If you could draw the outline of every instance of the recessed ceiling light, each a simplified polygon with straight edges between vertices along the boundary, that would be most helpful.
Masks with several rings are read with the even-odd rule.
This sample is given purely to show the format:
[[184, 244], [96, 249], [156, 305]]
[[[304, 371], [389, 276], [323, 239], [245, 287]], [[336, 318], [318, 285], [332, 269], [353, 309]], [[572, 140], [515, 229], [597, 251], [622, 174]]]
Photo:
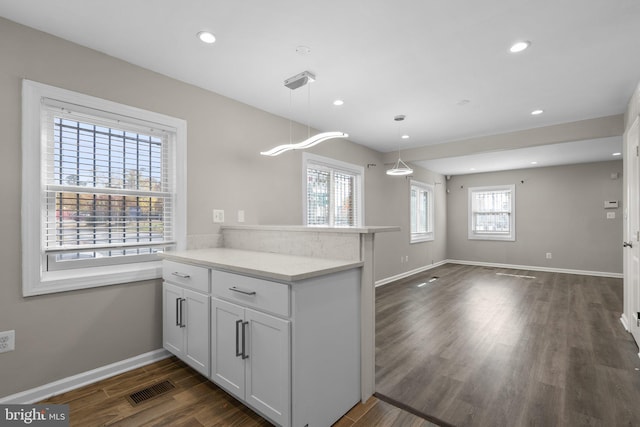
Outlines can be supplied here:
[[296, 47], [296, 51], [299, 55], [304, 56], [310, 54], [311, 50], [308, 46], [305, 46], [301, 45]]
[[405, 134], [404, 134], [400, 137], [403, 139], [409, 139], [409, 135]]
[[342, 106], [344, 103], [344, 101], [340, 99], [337, 99], [333, 101], [333, 105], [336, 106]]
[[616, 152], [611, 154], [614, 156], [620, 156], [623, 154], [620, 152]]
[[537, 109], [530, 112], [532, 113], [529, 114], [536, 116], [534, 115], [539, 115], [543, 113], [545, 111], [541, 109]]
[[531, 41], [521, 41], [513, 44], [510, 48], [510, 52], [512, 53], [516, 53], [521, 52], [525, 50], [531, 45]]
[[208, 44], [212, 44], [216, 41], [216, 37], [211, 32], [205, 31], [201, 31], [197, 33], [197, 37], [203, 42]]
[[477, 169], [473, 168], [468, 169], [471, 171], [475, 171]]
[[535, 161], [529, 162], [533, 165], [535, 165], [539, 162]]

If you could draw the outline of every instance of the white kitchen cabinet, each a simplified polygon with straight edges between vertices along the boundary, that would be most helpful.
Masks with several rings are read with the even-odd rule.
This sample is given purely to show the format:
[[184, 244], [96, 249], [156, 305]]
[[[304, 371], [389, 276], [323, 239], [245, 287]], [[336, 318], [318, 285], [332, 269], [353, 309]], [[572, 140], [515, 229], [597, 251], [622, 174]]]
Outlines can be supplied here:
[[338, 273], [299, 281], [288, 284], [217, 270], [212, 270], [212, 339], [212, 380], [277, 425], [285, 427], [319, 427], [331, 425], [359, 401], [360, 392], [359, 347], [359, 270], [354, 269]]
[[208, 295], [169, 283], [163, 282], [163, 347], [204, 375], [208, 376], [210, 368], [209, 321], [210, 312]]
[[182, 298], [182, 294], [183, 288], [172, 285], [165, 282], [163, 285], [163, 347], [175, 355], [182, 355], [184, 351], [184, 332], [180, 322], [180, 306]]
[[212, 380], [277, 424], [284, 426], [290, 426], [290, 375], [291, 371], [290, 360], [290, 321], [279, 318], [212, 297], [211, 302], [212, 314], [211, 318], [212, 346]]
[[224, 302], [216, 298], [212, 298], [211, 305], [211, 357], [212, 361], [211, 370], [211, 379], [223, 388], [238, 398], [244, 401], [245, 393], [245, 362], [241, 357], [241, 330], [244, 319], [244, 308], [234, 304]]
[[[360, 289], [361, 269], [354, 268], [290, 280], [270, 277], [270, 273], [261, 274], [259, 270], [245, 271], [242, 266], [256, 258], [254, 253], [235, 251], [214, 251], [216, 255], [209, 259], [189, 259], [187, 251], [180, 256], [163, 260], [163, 309], [164, 315], [163, 346], [274, 424], [283, 427], [325, 427], [333, 424], [360, 400]], [[300, 257], [276, 256], [274, 260], [298, 265]], [[225, 261], [230, 263], [231, 271], [225, 270]]]

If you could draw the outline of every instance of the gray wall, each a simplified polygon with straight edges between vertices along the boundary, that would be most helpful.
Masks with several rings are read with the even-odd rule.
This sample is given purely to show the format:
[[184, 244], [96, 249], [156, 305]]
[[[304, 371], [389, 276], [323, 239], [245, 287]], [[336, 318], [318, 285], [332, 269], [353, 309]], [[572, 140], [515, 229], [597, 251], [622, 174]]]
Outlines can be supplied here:
[[[375, 261], [377, 271], [394, 272], [393, 275], [403, 272], [414, 271], [446, 259], [447, 255], [446, 239], [447, 223], [445, 180], [443, 176], [412, 165], [414, 172], [411, 177], [396, 177], [386, 182], [391, 187], [385, 191], [384, 202], [381, 208], [385, 213], [385, 219], [388, 223], [401, 226], [401, 233], [383, 233], [376, 235], [375, 240], [376, 249], [381, 248], [385, 249]], [[434, 209], [435, 225], [433, 242], [423, 242], [408, 244], [410, 237], [410, 217], [408, 208], [410, 201], [410, 179], [434, 185]], [[378, 278], [392, 278], [392, 273]], [[401, 257], [408, 257], [408, 262], [401, 261]], [[391, 251], [386, 249], [395, 248]]]
[[[153, 350], [161, 347], [161, 289], [159, 280], [28, 298], [21, 297], [20, 242], [21, 78], [28, 79], [185, 119], [188, 123], [188, 234], [193, 235], [217, 234], [218, 228], [211, 222], [212, 208], [225, 209], [228, 223], [234, 224], [238, 208], [245, 210], [247, 224], [302, 224], [302, 153], [290, 153], [274, 158], [260, 157], [258, 152], [286, 141], [289, 135], [289, 121], [232, 100], [0, 18], [0, 127], [4, 130], [0, 149], [0, 179], [3, 184], [0, 228], [3, 238], [0, 255], [0, 331], [16, 329], [16, 351], [0, 354], [0, 398]], [[365, 166], [365, 225], [402, 225], [402, 231], [377, 238], [376, 279], [383, 279], [445, 258], [445, 213], [444, 192], [437, 193], [440, 202], [437, 213], [436, 242], [408, 245], [408, 180], [386, 176], [381, 154], [349, 142], [334, 139], [314, 148], [314, 153]], [[431, 182], [444, 180], [441, 176], [416, 169], [416, 177]], [[399, 254], [409, 255], [409, 263], [400, 263]], [[378, 165], [367, 169], [369, 162]]]
[[[586, 164], [537, 168], [501, 172], [454, 176], [448, 183], [449, 193], [447, 202], [448, 222], [448, 259], [512, 264], [599, 272], [622, 273], [622, 208], [605, 210], [602, 203], [606, 200], [619, 200], [622, 204], [622, 160]], [[516, 184], [516, 242], [468, 240], [467, 205], [467, 187], [504, 184]], [[606, 211], [616, 212], [616, 219], [606, 219]], [[620, 174], [620, 179], [611, 179], [612, 172]], [[552, 252], [553, 259], [545, 259], [546, 252]]]
[[[21, 297], [20, 242], [21, 78], [28, 79], [185, 119], [188, 123], [188, 234], [193, 235], [213, 235], [219, 232], [210, 219], [212, 208], [225, 209], [227, 222], [234, 225], [238, 208], [246, 211], [246, 224], [302, 224], [302, 153], [290, 153], [274, 158], [263, 158], [257, 153], [289, 139], [289, 121], [246, 105], [0, 18], [0, 125], [3, 130], [0, 155], [0, 179], [3, 184], [0, 229], [4, 239], [0, 252], [0, 331], [16, 329], [16, 351], [0, 354], [0, 398], [156, 349], [161, 347], [161, 289], [159, 280], [28, 298]], [[455, 177], [447, 183], [452, 193], [446, 194], [444, 177], [416, 167], [413, 179], [435, 184], [436, 206], [435, 241], [409, 245], [409, 179], [385, 176], [385, 155], [342, 140], [332, 140], [313, 148], [313, 153], [365, 166], [365, 225], [400, 225], [402, 231], [377, 235], [376, 280], [386, 279], [448, 258], [617, 272], [621, 271], [621, 223], [603, 220], [602, 200], [622, 197], [619, 181], [609, 181], [609, 173], [621, 169], [620, 162], [521, 171], [495, 174]], [[466, 192], [456, 190], [456, 186], [488, 184], [501, 177], [511, 177], [513, 182], [526, 181], [517, 187], [518, 241], [514, 243], [466, 241]], [[539, 200], [557, 201], [554, 215], [536, 209]], [[596, 205], [580, 206], [579, 194]], [[599, 229], [593, 237], [584, 231], [590, 225]], [[553, 262], [544, 261], [544, 252], [554, 252]], [[579, 220], [574, 224], [569, 219], [574, 213]], [[408, 262], [400, 262], [400, 256], [409, 256]], [[585, 190], [585, 181], [593, 191]], [[574, 198], [570, 205], [564, 198]]]

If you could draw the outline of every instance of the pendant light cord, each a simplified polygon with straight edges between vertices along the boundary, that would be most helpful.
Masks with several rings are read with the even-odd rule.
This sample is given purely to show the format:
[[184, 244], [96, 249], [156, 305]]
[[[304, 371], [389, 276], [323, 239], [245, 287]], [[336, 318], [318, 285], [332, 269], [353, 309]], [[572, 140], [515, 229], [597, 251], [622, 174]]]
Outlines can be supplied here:
[[398, 135], [397, 133], [398, 149], [398, 159], [400, 159], [401, 143], [401, 139], [402, 131], [401, 127], [404, 120], [404, 116], [401, 120], [396, 120], [398, 124], [397, 129]]
[[269, 150], [260, 152], [261, 155], [270, 156], [276, 156], [290, 150], [300, 150], [309, 148], [329, 139], [340, 138], [348, 138], [349, 134], [342, 132], [321, 132], [311, 137], [311, 97], [310, 84], [307, 88], [307, 139], [295, 144], [293, 142], [293, 134], [292, 91], [302, 86], [315, 81], [315, 75], [307, 71], [305, 71], [284, 81], [286, 87], [290, 89], [289, 98], [289, 129], [290, 139], [289, 144], [282, 144]]
[[311, 92], [311, 84], [309, 84], [307, 85], [308, 93], [308, 114], [307, 123], [308, 133], [307, 138], [310, 138], [310, 126], [311, 106], [311, 102], [310, 98]]
[[292, 117], [292, 92], [293, 92], [290, 88], [289, 93], [289, 129], [290, 139], [289, 143], [292, 144]]

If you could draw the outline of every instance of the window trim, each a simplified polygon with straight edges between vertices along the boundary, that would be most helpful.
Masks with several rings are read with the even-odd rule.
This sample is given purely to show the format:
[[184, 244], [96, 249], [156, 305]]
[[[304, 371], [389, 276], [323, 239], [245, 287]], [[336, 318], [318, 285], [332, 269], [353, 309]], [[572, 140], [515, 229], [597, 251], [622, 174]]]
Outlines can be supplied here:
[[[308, 152], [303, 152], [302, 161], [302, 184], [303, 224], [308, 227], [307, 218], [308, 209], [307, 202], [307, 169], [309, 163], [324, 166], [332, 169], [354, 174], [356, 175], [356, 203], [358, 207], [356, 214], [356, 224], [350, 228], [355, 228], [364, 226], [364, 220], [365, 216], [364, 209], [364, 168], [361, 166], [310, 153]], [[336, 225], [321, 226], [312, 225], [309, 227], [327, 227], [332, 228]], [[342, 226], [338, 228], [346, 228]]]
[[[516, 214], [515, 193], [515, 184], [510, 184], [508, 185], [469, 187], [468, 190], [468, 240], [475, 240], [506, 241], [516, 241], [515, 218]], [[511, 192], [511, 211], [509, 216], [510, 234], [475, 233], [473, 229], [473, 220], [472, 201], [474, 192], [491, 191], [504, 191], [507, 190]]]
[[[435, 202], [434, 189], [434, 185], [414, 180], [411, 180], [409, 187], [409, 224], [410, 244], [418, 243], [421, 242], [434, 241], [435, 237], [434, 235], [435, 221], [435, 211], [434, 206]], [[428, 221], [431, 225], [431, 230], [426, 232], [411, 232], [411, 221], [414, 215], [413, 208], [411, 201], [411, 192], [413, 187], [417, 187], [429, 193], [431, 203], [427, 204], [428, 212], [427, 210]]]
[[169, 128], [175, 133], [175, 142], [170, 146], [175, 189], [175, 204], [174, 231], [177, 250], [186, 249], [186, 158], [187, 124], [184, 120], [56, 87], [24, 79], [22, 86], [22, 199], [21, 203], [22, 215], [21, 231], [22, 241], [22, 286], [23, 296], [38, 295], [160, 278], [162, 273], [161, 260], [149, 262], [121, 264], [54, 271], [45, 271], [42, 266], [46, 259], [42, 250], [42, 237], [43, 229], [42, 208], [46, 202], [43, 197], [42, 187], [44, 183], [43, 165], [46, 160], [46, 143], [41, 126], [40, 114], [42, 98], [48, 98], [104, 112], [107, 117], [111, 113]]

